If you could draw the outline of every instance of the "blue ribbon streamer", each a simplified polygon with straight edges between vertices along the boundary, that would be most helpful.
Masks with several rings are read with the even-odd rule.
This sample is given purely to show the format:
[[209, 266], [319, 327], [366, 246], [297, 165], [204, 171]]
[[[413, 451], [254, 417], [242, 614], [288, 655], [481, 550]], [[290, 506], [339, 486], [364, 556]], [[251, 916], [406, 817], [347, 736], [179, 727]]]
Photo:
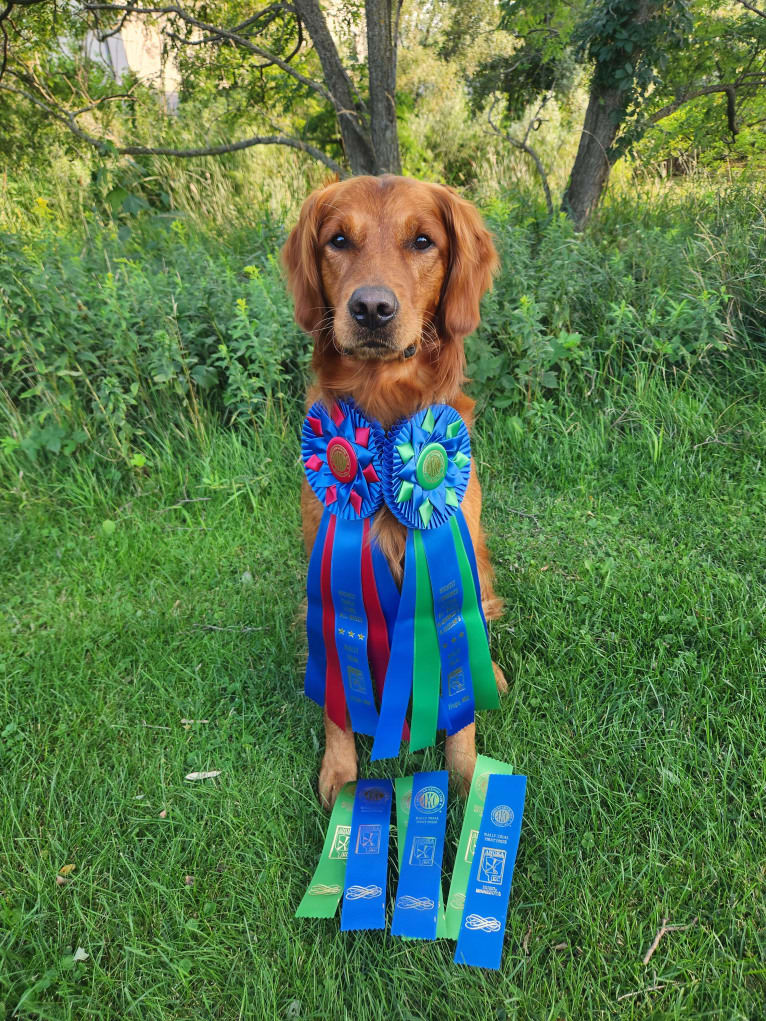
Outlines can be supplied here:
[[493, 774], [489, 778], [482, 817], [469, 876], [461, 925], [454, 960], [457, 963], [496, 969], [500, 968], [512, 877], [519, 843], [527, 780], [526, 776]]
[[385, 618], [390, 646], [392, 641], [394, 629], [400, 601], [400, 593], [391, 573], [388, 563], [377, 542], [372, 537], [371, 542], [371, 548], [374, 574], [380, 603]]
[[391, 651], [384, 689], [379, 720], [371, 755], [372, 761], [398, 756], [406, 714], [412, 688], [412, 676], [414, 656], [414, 622], [416, 595], [414, 542], [412, 533], [408, 531], [405, 553], [404, 581], [392, 640]]
[[469, 649], [465, 623], [462, 615], [463, 591], [451, 527], [447, 523], [435, 529], [425, 529], [421, 533], [425, 550], [434, 602], [434, 615], [439, 645], [442, 680], [442, 695], [439, 706], [439, 725], [443, 724], [448, 734], [455, 734], [474, 720], [474, 699], [469, 657]]
[[413, 780], [412, 795], [403, 856], [400, 871], [391, 930], [394, 935], [434, 940], [436, 936], [438, 909], [441, 886], [441, 866], [443, 854], [447, 809], [447, 791], [448, 775], [446, 771], [416, 773]]
[[307, 611], [306, 624], [308, 643], [308, 659], [306, 667], [304, 687], [305, 694], [322, 707], [325, 701], [326, 655], [323, 631], [323, 613], [321, 589], [321, 567], [330, 514], [326, 509], [320, 521], [320, 525], [311, 554], [307, 578]]
[[364, 606], [361, 578], [361, 556], [364, 520], [349, 520], [337, 517], [331, 565], [331, 588], [335, 617], [335, 641], [340, 663], [347, 705], [353, 730], [357, 733], [371, 735], [376, 733], [378, 718], [367, 654], [367, 636], [368, 622]]
[[385, 915], [390, 815], [394, 787], [390, 780], [362, 780], [357, 782], [352, 817], [341, 918], [341, 931], [385, 928]]
[[455, 518], [458, 524], [473, 577], [479, 610], [487, 635], [488, 631], [487, 623], [485, 618], [482, 604], [481, 589], [474, 547], [465, 517], [461, 509], [458, 509]]

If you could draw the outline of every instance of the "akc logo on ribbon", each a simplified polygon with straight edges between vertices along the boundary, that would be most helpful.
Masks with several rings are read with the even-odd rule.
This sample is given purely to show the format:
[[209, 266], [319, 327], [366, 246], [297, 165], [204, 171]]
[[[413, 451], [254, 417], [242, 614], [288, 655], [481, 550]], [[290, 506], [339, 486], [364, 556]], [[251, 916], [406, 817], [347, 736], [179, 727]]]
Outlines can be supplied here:
[[502, 804], [495, 807], [491, 812], [491, 819], [494, 824], [500, 827], [506, 827], [511, 825], [514, 819], [514, 814], [511, 808], [507, 805]]
[[415, 801], [416, 809], [426, 814], [432, 814], [438, 812], [443, 808], [445, 802], [444, 793], [438, 788], [430, 786], [421, 789], [416, 796]]

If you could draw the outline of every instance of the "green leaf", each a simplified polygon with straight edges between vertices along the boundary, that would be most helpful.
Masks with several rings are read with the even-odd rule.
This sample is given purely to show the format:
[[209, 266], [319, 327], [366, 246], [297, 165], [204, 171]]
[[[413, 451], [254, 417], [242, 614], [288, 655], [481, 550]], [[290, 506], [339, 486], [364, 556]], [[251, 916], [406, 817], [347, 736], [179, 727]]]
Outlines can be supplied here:
[[123, 206], [123, 204], [130, 194], [124, 187], [116, 187], [109, 192], [106, 197], [106, 201], [114, 213], [119, 211]]

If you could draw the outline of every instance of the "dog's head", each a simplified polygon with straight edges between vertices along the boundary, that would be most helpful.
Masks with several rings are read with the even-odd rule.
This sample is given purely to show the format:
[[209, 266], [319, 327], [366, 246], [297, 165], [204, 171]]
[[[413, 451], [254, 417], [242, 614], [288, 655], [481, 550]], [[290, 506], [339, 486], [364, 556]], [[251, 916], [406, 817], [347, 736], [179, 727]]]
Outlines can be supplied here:
[[359, 177], [330, 184], [312, 193], [303, 205], [300, 216], [282, 251], [298, 324], [314, 336], [317, 355], [333, 351], [356, 362], [406, 361], [424, 349], [432, 356], [443, 346], [459, 343], [479, 325], [479, 301], [489, 286], [498, 259], [491, 238], [474, 206], [448, 187], [388, 175], [380, 177]]

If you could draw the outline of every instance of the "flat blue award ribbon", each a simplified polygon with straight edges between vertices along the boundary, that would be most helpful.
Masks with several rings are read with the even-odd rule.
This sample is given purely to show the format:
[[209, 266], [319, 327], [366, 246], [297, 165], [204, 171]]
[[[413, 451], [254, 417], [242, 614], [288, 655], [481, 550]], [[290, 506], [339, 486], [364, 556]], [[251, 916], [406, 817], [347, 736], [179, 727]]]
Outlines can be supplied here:
[[380, 717], [371, 754], [372, 761], [398, 756], [404, 724], [412, 686], [412, 665], [414, 657], [414, 621], [416, 596], [414, 558], [414, 542], [412, 533], [408, 533], [405, 552], [405, 578], [409, 580], [403, 587], [400, 600], [393, 640], [382, 700]]
[[330, 514], [326, 509], [322, 516], [310, 559], [307, 580], [307, 614], [306, 623], [308, 643], [308, 659], [306, 668], [304, 689], [306, 695], [321, 706], [325, 703], [326, 654], [323, 632], [323, 608], [321, 594], [321, 567]]
[[336, 526], [331, 573], [332, 600], [335, 611], [335, 643], [339, 658], [347, 705], [353, 730], [358, 734], [375, 735], [378, 719], [367, 653], [367, 639], [368, 623], [363, 598], [361, 574], [361, 555], [364, 527], [364, 520], [338, 520]]
[[362, 780], [357, 782], [353, 809], [346, 867], [340, 930], [385, 929], [385, 914], [390, 818], [393, 791], [391, 780]]
[[491, 774], [489, 778], [486, 797], [469, 876], [462, 919], [454, 960], [458, 963], [493, 969], [500, 968], [510, 891], [520, 836], [527, 778], [517, 775]]
[[390, 645], [400, 601], [400, 593], [391, 573], [388, 563], [377, 542], [373, 537], [371, 545], [372, 559], [379, 600], [385, 618]]
[[450, 522], [438, 528], [423, 530], [422, 535], [433, 596], [435, 625], [437, 632], [441, 665], [442, 695], [439, 706], [439, 724], [443, 723], [448, 734], [455, 734], [474, 720], [474, 702], [467, 631], [462, 614], [463, 594], [456, 548]]
[[481, 597], [481, 590], [477, 564], [473, 544], [465, 517], [462, 510], [453, 517], [457, 524], [458, 528], [469, 563], [474, 584], [478, 605], [479, 614], [484, 625], [485, 631], [488, 636], [488, 629], [486, 620], [484, 615]]
[[441, 871], [447, 811], [447, 791], [448, 775], [446, 771], [416, 773], [413, 780], [411, 804], [398, 883], [391, 931], [393, 935], [434, 940], [437, 935], [437, 920], [441, 886]]
[[[397, 777], [394, 782], [396, 807], [397, 847], [397, 859], [400, 872], [404, 855], [414, 776]], [[437, 939], [447, 938], [446, 912], [442, 889], [440, 884], [436, 935]], [[460, 920], [458, 917], [458, 929]]]

